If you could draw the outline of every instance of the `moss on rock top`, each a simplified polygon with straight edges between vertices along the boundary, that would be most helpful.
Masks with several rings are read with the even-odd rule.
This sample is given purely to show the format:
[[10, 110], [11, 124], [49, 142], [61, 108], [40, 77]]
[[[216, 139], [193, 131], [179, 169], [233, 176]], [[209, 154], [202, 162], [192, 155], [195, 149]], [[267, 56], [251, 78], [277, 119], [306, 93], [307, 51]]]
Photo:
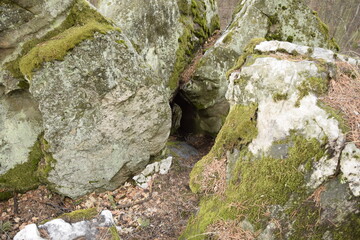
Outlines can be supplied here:
[[59, 27], [51, 31], [41, 38], [32, 40], [27, 42], [23, 45], [21, 54], [16, 60], [6, 63], [6, 67], [14, 76], [19, 78], [24, 77], [28, 79], [31, 79], [33, 71], [40, 66], [44, 62], [56, 60], [62, 60], [68, 51], [84, 40], [92, 37], [95, 32], [105, 33], [108, 31], [115, 29], [110, 22], [94, 9], [84, 0], [76, 0], [71, 8], [67, 17]]

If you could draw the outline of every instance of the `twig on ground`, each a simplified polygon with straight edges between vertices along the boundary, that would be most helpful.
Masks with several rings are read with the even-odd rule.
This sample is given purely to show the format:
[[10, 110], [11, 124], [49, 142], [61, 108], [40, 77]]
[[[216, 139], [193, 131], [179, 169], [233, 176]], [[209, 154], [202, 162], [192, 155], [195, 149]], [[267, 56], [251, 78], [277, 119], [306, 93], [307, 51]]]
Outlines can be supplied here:
[[13, 196], [14, 206], [14, 210], [13, 208], [14, 215], [15, 215], [19, 214], [18, 205], [18, 203], [17, 192], [14, 192], [14, 198]]

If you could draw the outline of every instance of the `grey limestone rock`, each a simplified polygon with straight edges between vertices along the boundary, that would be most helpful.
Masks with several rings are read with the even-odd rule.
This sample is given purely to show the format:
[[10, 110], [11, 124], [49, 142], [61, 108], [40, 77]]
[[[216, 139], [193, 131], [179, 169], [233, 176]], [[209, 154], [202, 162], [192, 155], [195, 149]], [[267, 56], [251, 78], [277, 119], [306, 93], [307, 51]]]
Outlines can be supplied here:
[[144, 59], [169, 87], [171, 93], [178, 86], [179, 76], [181, 72], [184, 68], [191, 60], [192, 55], [196, 50], [219, 26], [216, 2], [209, 0], [151, 0], [147, 1], [137, 0], [126, 0], [120, 1], [108, 0], [98, 1], [93, 2], [99, 11], [106, 17], [113, 20], [124, 32], [129, 38], [138, 52]]
[[[251, 39], [262, 38], [286, 41], [307, 45], [311, 47], [322, 47], [329, 48], [333, 47], [332, 42], [329, 38], [326, 27], [311, 10], [299, 1], [291, 0], [273, 0], [269, 1], [255, 0], [245, 0], [239, 2], [238, 11], [234, 16], [234, 19], [214, 46], [207, 51], [201, 60], [197, 65], [191, 81], [183, 87], [186, 97], [197, 109], [207, 111], [211, 116], [213, 113], [212, 106], [226, 103], [225, 96], [228, 83], [226, 77], [226, 73], [235, 63], [239, 56], [243, 55], [243, 51]], [[220, 129], [217, 125], [210, 129], [205, 130], [211, 133], [215, 133]], [[219, 122], [223, 121], [225, 115], [217, 117]], [[202, 121], [207, 121], [206, 116]]]
[[[359, 158], [359, 149], [352, 143], [345, 143], [345, 133], [335, 115], [321, 104], [319, 97], [327, 92], [329, 78], [336, 69], [333, 52], [319, 48], [311, 54], [306, 52], [301, 56], [290, 56], [285, 49], [304, 49], [305, 46], [272, 41], [259, 43], [255, 48], [258, 52], [248, 55], [243, 66], [231, 73], [226, 97], [231, 105], [230, 112], [209, 154], [199, 161], [192, 170], [190, 184], [193, 191], [205, 194], [198, 216], [189, 226], [181, 239], [203, 233], [199, 226], [207, 221], [206, 216], [217, 216], [211, 222], [233, 220], [240, 223], [244, 218], [254, 227], [253, 233], [259, 239], [302, 239], [305, 235], [305, 239], [342, 239], [355, 239], [359, 231], [359, 175], [360, 171]], [[222, 183], [205, 181], [210, 167], [225, 159], [226, 165], [223, 171], [227, 174], [225, 196], [218, 196], [212, 192], [212, 186]], [[227, 198], [229, 206], [241, 206], [233, 209], [240, 212], [233, 215], [225, 210], [208, 207]], [[271, 50], [265, 46], [288, 45], [287, 47]], [[259, 209], [254, 203], [263, 204]]]
[[101, 34], [96, 34], [93, 39], [85, 40], [75, 48], [61, 61], [57, 61], [45, 63], [42, 69], [34, 73], [31, 83], [30, 91], [39, 104], [39, 108], [42, 114], [45, 133], [44, 137], [51, 147], [49, 151], [57, 162], [48, 179], [55, 187], [61, 193], [71, 197], [77, 197], [98, 188], [105, 189], [115, 189], [131, 175], [141, 170], [148, 163], [150, 156], [159, 152], [164, 146], [170, 131], [171, 119], [171, 113], [165, 90], [160, 80], [143, 61], [131, 46], [130, 42], [120, 33], [114, 31], [105, 35]]
[[[22, 34], [25, 40], [29, 37], [38, 37], [50, 31], [50, 36], [35, 40], [36, 44], [26, 43], [27, 50], [21, 53], [17, 60], [10, 62], [12, 68], [21, 74], [19, 78], [12, 76], [13, 72], [2, 69], [0, 76], [1, 146], [0, 151], [1, 169], [0, 174], [1, 187], [11, 187], [18, 190], [26, 190], [13, 185], [19, 185], [18, 176], [12, 175], [15, 170], [30, 169], [24, 176], [32, 178], [27, 188], [32, 188], [41, 182], [46, 183], [61, 194], [75, 198], [94, 190], [115, 189], [131, 176], [141, 171], [147, 164], [151, 155], [155, 155], [164, 147], [170, 132], [171, 118], [171, 110], [168, 102], [169, 96], [164, 83], [136, 51], [132, 44], [120, 30], [102, 16], [84, 0], [64, 1], [60, 4], [56, 1], [37, 1], [27, 2], [18, 0], [15, 7], [36, 12], [35, 21], [38, 17], [40, 22], [19, 22], [20, 26], [7, 26], [8, 30], [0, 32], [15, 31], [11, 43], [7, 41], [6, 34], [0, 38], [3, 43], [23, 47], [16, 39], [17, 33]], [[20, 29], [30, 23], [34, 25], [31, 34]], [[17, 17], [12, 12], [9, 16]], [[67, 42], [60, 43], [65, 38]]]

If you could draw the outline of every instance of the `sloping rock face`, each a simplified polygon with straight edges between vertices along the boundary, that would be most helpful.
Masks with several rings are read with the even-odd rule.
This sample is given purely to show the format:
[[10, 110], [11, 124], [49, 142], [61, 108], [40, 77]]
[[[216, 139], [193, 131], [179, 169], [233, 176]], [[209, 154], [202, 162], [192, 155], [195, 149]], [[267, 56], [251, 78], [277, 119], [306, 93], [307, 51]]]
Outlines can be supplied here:
[[[303, 44], [309, 46], [330, 48], [335, 47], [333, 41], [329, 39], [327, 28], [312, 11], [299, 1], [289, 0], [281, 0], [263, 1], [259, 0], [251, 1], [240, 1], [237, 12], [232, 23], [217, 42], [214, 47], [208, 50], [197, 65], [194, 73], [190, 82], [183, 87], [184, 94], [188, 100], [199, 110], [207, 111], [210, 116], [216, 115], [211, 108], [215, 105], [225, 102], [225, 93], [227, 89], [226, 73], [235, 63], [239, 56], [243, 54], [245, 47], [251, 39], [260, 38], [265, 38], [268, 40], [280, 40]], [[218, 127], [209, 127], [202, 130], [212, 133], [216, 133], [219, 129]], [[225, 117], [218, 116], [217, 121], [221, 123]], [[206, 124], [207, 118], [203, 118], [204, 126], [211, 126], [211, 124]], [[212, 117], [211, 122], [215, 121]], [[216, 126], [221, 126], [221, 124], [217, 124]]]
[[151, 0], [147, 1], [135, 0], [116, 1], [112, 0], [106, 0], [93, 3], [104, 16], [115, 21], [129, 38], [138, 52], [144, 59], [164, 81], [169, 88], [171, 93], [177, 88], [179, 80], [179, 76], [185, 67], [191, 60], [193, 54], [196, 50], [215, 30], [219, 28], [219, 18], [217, 14], [217, 9], [216, 2], [212, 0]]
[[[86, 2], [82, 0], [77, 0], [72, 2], [67, 16], [58, 28], [51, 31], [44, 37], [25, 44], [27, 48], [16, 59], [5, 64], [4, 72], [11, 74], [7, 67], [12, 66], [14, 71], [20, 75], [14, 81], [21, 80], [24, 84], [17, 82], [13, 85], [23, 89], [15, 91], [0, 81], [1, 97], [1, 156], [0, 191], [23, 191], [36, 186], [41, 183], [46, 183], [62, 194], [75, 198], [96, 189], [114, 189], [124, 182], [128, 177], [141, 171], [147, 164], [151, 155], [155, 155], [164, 147], [170, 132], [171, 112], [168, 100], [169, 96], [162, 81], [144, 61], [121, 30], [111, 24]], [[16, 160], [8, 159], [16, 156]]]
[[336, 70], [334, 52], [324, 49], [316, 48], [309, 51], [309, 47], [301, 46], [286, 42], [271, 41], [261, 43], [255, 47], [256, 54], [249, 55], [242, 67], [231, 74], [229, 86], [226, 96], [231, 105], [231, 109], [210, 153], [197, 163], [191, 174], [191, 189], [195, 192], [203, 194], [200, 204], [200, 210], [196, 217], [191, 220], [181, 239], [205, 239], [205, 233], [219, 232], [220, 236], [228, 232], [237, 233], [239, 238], [246, 236], [257, 239], [356, 239], [359, 234], [359, 200], [360, 150], [352, 143], [345, 143], [344, 127], [338, 122], [339, 117], [329, 112], [318, 97], [327, 91], [329, 78], [334, 76]]
[[306, 0], [307, 5], [314, 9], [329, 27], [330, 35], [334, 37], [337, 41], [340, 46], [341, 52], [346, 52], [347, 54], [351, 54], [353, 50], [359, 56], [360, 52], [360, 2], [356, 0], [347, 0], [343, 1], [335, 0], [326, 0], [322, 1]]

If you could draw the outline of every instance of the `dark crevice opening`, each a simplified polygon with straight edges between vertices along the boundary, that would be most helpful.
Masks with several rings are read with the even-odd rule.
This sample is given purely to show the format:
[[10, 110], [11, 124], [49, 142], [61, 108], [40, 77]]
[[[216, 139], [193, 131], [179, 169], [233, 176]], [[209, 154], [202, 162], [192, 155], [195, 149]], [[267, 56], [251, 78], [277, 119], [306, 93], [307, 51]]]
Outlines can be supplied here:
[[174, 112], [175, 105], [178, 105], [181, 109], [181, 117], [180, 124], [179, 128], [175, 131], [176, 130], [173, 130], [173, 134], [179, 136], [186, 136], [190, 134], [195, 134], [198, 130], [197, 123], [196, 119], [198, 118], [198, 114], [196, 109], [186, 98], [182, 90], [179, 90], [173, 99], [171, 103], [171, 107], [173, 111], [173, 119], [172, 124], [173, 124], [172, 128], [174, 128], [174, 118], [178, 117]]

